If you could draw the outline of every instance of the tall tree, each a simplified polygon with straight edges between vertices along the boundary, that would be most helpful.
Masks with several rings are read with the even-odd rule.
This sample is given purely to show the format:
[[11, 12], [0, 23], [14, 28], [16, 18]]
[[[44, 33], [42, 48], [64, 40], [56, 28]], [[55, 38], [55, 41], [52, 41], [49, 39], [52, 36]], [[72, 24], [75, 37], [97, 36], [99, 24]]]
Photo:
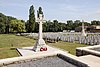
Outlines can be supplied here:
[[9, 24], [8, 17], [6, 15], [6, 20], [5, 24], [6, 28], [5, 29], [5, 33], [7, 33], [8, 35], [9, 31]]
[[39, 9], [37, 11], [37, 17], [39, 17], [39, 14], [42, 14], [44, 17], [42, 9], [40, 6]]
[[39, 14], [43, 14], [42, 7], [39, 7], [39, 11], [38, 12]]
[[28, 21], [27, 25], [28, 23], [27, 32], [33, 32], [35, 28], [35, 16], [34, 12], [35, 14], [34, 6], [32, 5], [29, 10], [29, 23]]
[[0, 13], [0, 33], [5, 33], [5, 29], [6, 27], [5, 22], [6, 24], [6, 16], [4, 14]]

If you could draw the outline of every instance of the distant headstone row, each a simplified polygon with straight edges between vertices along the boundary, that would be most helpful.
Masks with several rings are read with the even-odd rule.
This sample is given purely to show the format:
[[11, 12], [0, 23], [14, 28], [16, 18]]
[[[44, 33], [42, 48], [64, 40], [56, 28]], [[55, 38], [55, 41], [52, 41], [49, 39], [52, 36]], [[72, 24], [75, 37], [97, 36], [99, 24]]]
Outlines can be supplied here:
[[[96, 45], [100, 44], [100, 33], [88, 33], [87, 36], [81, 36], [81, 33], [44, 33], [43, 35], [43, 39], [44, 38], [47, 40], [54, 40], [58, 41], [59, 40], [67, 42], [76, 42], [82, 44]], [[25, 34], [24, 35], [28, 34], [27, 37], [36, 38], [38, 37], [38, 34], [36, 33], [28, 33], [30, 34], [26, 33], [27, 34], [24, 33], [21, 35]]]

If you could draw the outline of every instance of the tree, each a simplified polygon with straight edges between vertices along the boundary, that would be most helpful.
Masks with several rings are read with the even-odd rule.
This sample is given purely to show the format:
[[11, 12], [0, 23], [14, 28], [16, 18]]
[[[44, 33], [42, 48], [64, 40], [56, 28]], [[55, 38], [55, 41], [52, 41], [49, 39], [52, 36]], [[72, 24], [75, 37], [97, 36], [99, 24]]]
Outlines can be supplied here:
[[27, 33], [28, 31], [29, 33], [29, 20], [27, 20], [25, 24], [26, 28], [25, 27]]
[[33, 5], [32, 5], [29, 10], [29, 21], [27, 23], [27, 32], [33, 32], [35, 29], [35, 13], [34, 15], [35, 11]]
[[43, 31], [48, 32], [50, 31], [50, 25], [51, 21], [49, 20], [50, 21], [46, 21], [43, 25]]
[[37, 21], [35, 24], [35, 32], [39, 32], [39, 25]]
[[84, 22], [85, 27], [86, 26], [90, 26], [91, 24], [87, 22]]
[[6, 17], [5, 28], [5, 33], [8, 34], [9, 32], [9, 24], [8, 17]]
[[64, 30], [66, 30], [66, 24], [65, 23], [61, 23], [60, 21], [59, 26], [59, 30], [57, 31], [62, 32]]
[[92, 22], [91, 20], [91, 25], [100, 25], [100, 21], [94, 20]]
[[72, 30], [73, 28], [73, 21], [72, 20], [68, 20], [67, 23], [67, 30]]
[[50, 21], [45, 22], [47, 23], [47, 29], [46, 27], [47, 31], [48, 32], [54, 32], [54, 27], [53, 29], [54, 23], [49, 20]]
[[39, 18], [39, 14], [43, 14], [42, 8], [40, 6], [37, 12], [38, 14], [38, 16]]
[[10, 25], [10, 32], [16, 33], [25, 32], [25, 23], [24, 23], [20, 20], [11, 20]]
[[9, 16], [3, 15], [5, 14], [0, 13], [0, 33], [7, 33], [8, 34], [9, 33], [9, 29], [10, 21], [16, 19], [16, 18]]
[[4, 33], [5, 31], [5, 24], [0, 22], [0, 33]]
[[4, 14], [0, 13], [0, 33], [5, 33], [6, 24], [5, 26], [6, 19], [6, 16]]
[[54, 27], [53, 25], [54, 31], [55, 32], [57, 32], [59, 28], [59, 25], [57, 20], [53, 20], [54, 25], [53, 23]]
[[47, 32], [48, 25], [47, 24], [47, 20], [44, 24], [43, 22], [43, 32]]
[[73, 24], [73, 28], [75, 31], [75, 28], [80, 26], [79, 23], [80, 25], [80, 20], [75, 20]]

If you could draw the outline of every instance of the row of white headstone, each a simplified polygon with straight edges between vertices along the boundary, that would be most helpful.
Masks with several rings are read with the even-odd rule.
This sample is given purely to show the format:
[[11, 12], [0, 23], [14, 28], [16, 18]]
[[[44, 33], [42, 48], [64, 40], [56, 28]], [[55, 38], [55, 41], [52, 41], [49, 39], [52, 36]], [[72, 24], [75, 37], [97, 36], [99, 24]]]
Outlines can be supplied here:
[[91, 34], [93, 35], [89, 34], [88, 36], [81, 36], [81, 34], [65, 34], [61, 33], [63, 34], [55, 33], [51, 33], [47, 34], [44, 34], [44, 38], [55, 39], [59, 38], [61, 40], [67, 42], [76, 42], [77, 41], [79, 43], [83, 44], [96, 45], [100, 44], [100, 35], [98, 34], [95, 35]]
[[[81, 33], [74, 33], [76, 34], [72, 33], [44, 33], [43, 36], [43, 38], [48, 39], [46, 38], [51, 39], [56, 39], [54, 40], [58, 39], [62, 41], [69, 42], [77, 42], [83, 44], [96, 45], [100, 44], [100, 33], [94, 33], [96, 34], [90, 33], [86, 35], [88, 36], [81, 36]], [[38, 36], [38, 34], [36, 33], [30, 33], [32, 34], [29, 33], [28, 37], [37, 38]]]

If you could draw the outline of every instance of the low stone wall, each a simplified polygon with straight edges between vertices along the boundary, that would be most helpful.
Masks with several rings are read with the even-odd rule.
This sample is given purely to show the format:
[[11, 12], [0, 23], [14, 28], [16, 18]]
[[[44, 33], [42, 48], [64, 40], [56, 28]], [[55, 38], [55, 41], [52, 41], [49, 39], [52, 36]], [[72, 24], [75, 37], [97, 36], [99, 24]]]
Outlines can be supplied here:
[[90, 53], [81, 49], [76, 49], [76, 56], [80, 56], [89, 55]]
[[57, 56], [68, 62], [73, 64], [77, 66], [78, 67], [89, 67], [87, 64], [83, 63], [82, 62], [70, 57], [66, 56], [62, 54], [57, 54]]
[[96, 45], [94, 46], [85, 47], [77, 48], [76, 51], [76, 56], [80, 56], [89, 55], [89, 54], [94, 55], [100, 57], [100, 52], [94, 50], [92, 49], [100, 48], [100, 45]]

